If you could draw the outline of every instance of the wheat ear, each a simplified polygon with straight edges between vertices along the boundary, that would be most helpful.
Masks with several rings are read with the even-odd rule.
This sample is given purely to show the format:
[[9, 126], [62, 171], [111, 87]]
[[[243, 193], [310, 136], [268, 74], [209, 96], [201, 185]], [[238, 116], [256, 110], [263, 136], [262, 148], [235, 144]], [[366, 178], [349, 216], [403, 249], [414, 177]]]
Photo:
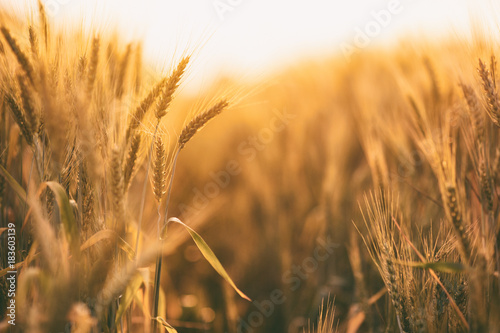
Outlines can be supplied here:
[[123, 171], [124, 177], [124, 189], [126, 192], [130, 184], [131, 178], [134, 171], [137, 158], [141, 142], [141, 136], [142, 135], [138, 134], [133, 137], [128, 152], [126, 161], [124, 165]]
[[221, 100], [212, 107], [206, 111], [197, 116], [189, 122], [187, 126], [186, 125], [180, 134], [178, 142], [181, 150], [189, 140], [210, 120], [222, 112], [228, 106], [228, 102], [225, 100]]
[[159, 203], [165, 193], [166, 169], [166, 156], [165, 149], [163, 141], [159, 135], [155, 141], [155, 156], [153, 168], [153, 191], [156, 199]]
[[100, 41], [99, 37], [95, 37], [92, 43], [91, 56], [88, 70], [87, 85], [87, 93], [89, 96], [91, 95], [93, 90], [96, 77], [98, 63], [99, 57]]
[[492, 79], [490, 71], [487, 69], [485, 64], [479, 59], [479, 66], [478, 71], [482, 81], [484, 93], [487, 101], [487, 108], [488, 114], [494, 124], [498, 127], [500, 127], [500, 103], [498, 95], [496, 91], [495, 85]]
[[179, 83], [182, 77], [189, 62], [190, 58], [189, 56], [182, 59], [167, 81], [165, 88], [163, 92], [159, 97], [155, 112], [155, 115], [158, 120], [165, 116], [168, 108], [173, 98], [173, 96], [179, 85]]
[[27, 57], [24, 53], [19, 47], [15, 39], [11, 35], [8, 29], [2, 26], [0, 29], [4, 37], [22, 68], [26, 75], [29, 79], [32, 84], [34, 83], [33, 76], [33, 70], [32, 66]]
[[29, 127], [31, 133], [36, 133], [38, 126], [38, 116], [36, 113], [32, 100], [31, 95], [32, 97], [32, 91], [30, 87], [26, 83], [25, 77], [22, 75], [18, 75], [17, 78], [20, 90], [20, 95], [23, 108], [26, 116], [27, 124]]
[[126, 140], [128, 141], [130, 137], [133, 133], [136, 130], [154, 101], [157, 99], [167, 82], [167, 78], [164, 78], [159, 82], [152, 88], [148, 94], [141, 102], [134, 111], [130, 119], [126, 134]]
[[125, 54], [122, 59], [120, 65], [117, 81], [115, 93], [116, 97], [119, 99], [122, 97], [124, 90], [125, 79], [126, 77], [129, 65], [130, 56], [131, 50], [131, 45], [129, 44], [126, 49]]
[[21, 109], [14, 98], [8, 93], [5, 97], [6, 101], [12, 112], [14, 116], [16, 122], [20, 128], [23, 135], [26, 141], [29, 145], [33, 145], [33, 133], [32, 133], [24, 115]]

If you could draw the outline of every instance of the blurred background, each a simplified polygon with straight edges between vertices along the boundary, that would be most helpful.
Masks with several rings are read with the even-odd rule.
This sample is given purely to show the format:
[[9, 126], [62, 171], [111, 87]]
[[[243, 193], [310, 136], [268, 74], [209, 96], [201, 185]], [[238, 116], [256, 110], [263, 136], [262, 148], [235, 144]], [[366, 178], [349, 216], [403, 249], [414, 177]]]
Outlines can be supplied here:
[[[361, 50], [369, 46], [393, 44], [412, 35], [442, 37], [449, 35], [469, 36], [471, 25], [480, 25], [491, 31], [498, 30], [494, 14], [499, 6], [498, 2], [487, 0], [362, 0], [346, 1], [318, 0], [312, 1], [290, 0], [279, 0], [271, 2], [263, 0], [189, 0], [183, 1], [161, 0], [42, 0], [55, 24], [63, 26], [82, 25], [104, 31], [119, 29], [120, 35], [128, 39], [144, 41], [144, 48], [148, 58], [160, 68], [171, 62], [173, 57], [179, 58], [183, 52], [194, 52], [197, 58], [192, 68], [191, 80], [184, 85], [185, 89], [200, 89], [222, 75], [229, 75], [240, 78], [259, 79], [270, 71], [284, 69], [300, 60], [343, 54], [348, 45]], [[0, 0], [0, 5], [25, 16], [26, 8], [33, 8], [34, 0]], [[380, 12], [388, 11], [391, 5], [394, 9], [388, 18]], [[368, 34], [368, 41], [364, 42], [361, 31]]]

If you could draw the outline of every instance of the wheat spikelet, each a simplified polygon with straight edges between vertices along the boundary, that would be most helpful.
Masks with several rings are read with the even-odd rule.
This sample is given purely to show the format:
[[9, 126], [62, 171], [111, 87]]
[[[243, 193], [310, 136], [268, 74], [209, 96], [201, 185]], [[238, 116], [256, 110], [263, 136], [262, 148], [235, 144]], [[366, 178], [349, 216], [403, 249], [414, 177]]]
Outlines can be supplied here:
[[163, 141], [159, 135], [155, 142], [155, 156], [153, 168], [153, 190], [156, 200], [160, 202], [166, 191], [166, 154], [164, 145]]
[[381, 244], [382, 268], [385, 273], [385, 279], [387, 288], [398, 317], [398, 320], [403, 329], [404, 332], [410, 332], [408, 319], [406, 313], [404, 303], [404, 296], [400, 292], [401, 286], [399, 283], [399, 277], [396, 272], [393, 262], [393, 255], [389, 249], [386, 243]]
[[495, 85], [492, 80], [490, 71], [485, 67], [487, 66], [479, 59], [479, 66], [478, 71], [482, 81], [484, 93], [487, 101], [487, 108], [488, 114], [493, 123], [498, 127], [500, 127], [500, 103], [497, 92], [496, 93]]
[[78, 176], [78, 181], [79, 195], [81, 196], [82, 208], [82, 230], [83, 238], [86, 239], [96, 232], [97, 230], [95, 206], [94, 187], [88, 174], [86, 164], [83, 160], [80, 164]]
[[128, 142], [128, 140], [132, 134], [138, 127], [140, 123], [151, 106], [158, 96], [160, 95], [161, 91], [167, 82], [167, 78], [164, 78], [153, 87], [145, 98], [141, 101], [140, 105], [136, 108], [133, 114], [130, 119], [126, 134], [126, 138]]
[[197, 116], [189, 122], [187, 126], [185, 126], [181, 133], [179, 137], [178, 143], [179, 143], [181, 150], [184, 146], [197, 132], [200, 129], [210, 120], [222, 112], [228, 106], [228, 102], [225, 100], [221, 100], [213, 106], [213, 107]]
[[62, 170], [61, 169], [60, 177], [60, 181], [61, 185], [65, 188], [67, 193], [69, 194], [72, 180], [75, 163], [76, 156], [75, 151], [75, 144], [73, 144], [69, 150], [68, 148], [66, 155]]
[[118, 71], [117, 69], [119, 64], [118, 57], [119, 59], [117, 48], [117, 44], [112, 41], [109, 41], [106, 46], [106, 60], [107, 60], [106, 64], [107, 74], [109, 78], [110, 83], [116, 83], [116, 75]]
[[[443, 289], [438, 287], [439, 286], [435, 286], [433, 293], [434, 305], [433, 303], [435, 310], [435, 318], [439, 321], [441, 321], [446, 312], [447, 307], [449, 306], [449, 300], [446, 294]], [[445, 287], [449, 290], [449, 285]]]
[[34, 26], [29, 26], [29, 38], [33, 59], [37, 59], [39, 54], [39, 46], [38, 37], [34, 28], [32, 27]]
[[472, 123], [475, 135], [476, 140], [480, 142], [484, 141], [485, 127], [484, 121], [481, 110], [481, 106], [479, 102], [476, 94], [472, 87], [462, 83], [460, 85], [462, 89], [467, 104], [471, 115]]
[[111, 182], [110, 186], [112, 198], [111, 199], [113, 212], [115, 220], [116, 231], [120, 236], [124, 231], [125, 221], [124, 202], [123, 200], [124, 192], [123, 171], [122, 166], [121, 155], [120, 151], [116, 145], [112, 150], [111, 154], [110, 177]]
[[143, 65], [142, 54], [142, 45], [140, 42], [137, 46], [135, 54], [135, 85], [134, 90], [135, 94], [138, 94], [142, 85], [142, 69]]
[[126, 49], [125, 54], [122, 59], [119, 68], [117, 80], [115, 92], [116, 97], [119, 99], [122, 97], [124, 90], [124, 83], [127, 72], [128, 71], [130, 55], [131, 51], [131, 45], [129, 44]]
[[85, 56], [81, 56], [78, 60], [78, 65], [77, 76], [79, 80], [82, 80], [83, 77], [87, 66], [87, 59]]
[[496, 58], [494, 54], [492, 54], [490, 58], [490, 69], [493, 85], [493, 86], [496, 91], [497, 86], [496, 83], [496, 79], [497, 65]]
[[41, 0], [38, 0], [39, 18], [41, 26], [41, 28], [44, 40], [45, 47], [47, 50], [48, 46], [49, 32], [48, 20], [46, 15], [46, 11], [43, 4]]
[[457, 236], [458, 242], [458, 250], [462, 258], [467, 265], [469, 263], [470, 255], [470, 251], [469, 242], [467, 238], [461, 212], [460, 209], [456, 189], [453, 185], [447, 185], [446, 188], [446, 195], [445, 200], [448, 215]]
[[8, 93], [5, 97], [6, 101], [12, 112], [17, 123], [20, 128], [23, 135], [26, 141], [29, 145], [33, 145], [33, 133], [32, 133], [24, 115], [21, 109], [13, 97]]
[[141, 134], [137, 134], [132, 138], [128, 152], [127, 158], [123, 168], [124, 180], [124, 188], [125, 192], [128, 189], [133, 172], [134, 171], [138, 153], [141, 141]]
[[24, 112], [26, 116], [27, 124], [31, 133], [36, 133], [38, 126], [38, 116], [35, 111], [31, 96], [33, 93], [30, 87], [26, 83], [24, 75], [17, 75], [17, 79], [20, 90], [20, 95]]
[[496, 148], [495, 152], [495, 156], [492, 165], [492, 176], [496, 183], [497, 182], [500, 180], [500, 148]]
[[435, 104], [439, 103], [439, 102], [441, 98], [441, 93], [439, 88], [439, 84], [435, 69], [429, 57], [425, 57], [424, 60], [424, 65], [429, 75], [430, 81], [431, 79], [432, 95]]
[[415, 117], [415, 122], [419, 131], [419, 135], [423, 137], [424, 137], [426, 132], [425, 127], [425, 123], [421, 110], [413, 96], [409, 96], [407, 97], [414, 115]]
[[95, 37], [92, 43], [91, 56], [89, 64], [87, 82], [87, 93], [89, 96], [91, 95], [93, 90], [96, 77], [97, 70], [99, 58], [100, 41], [99, 37]]
[[180, 81], [184, 73], [188, 63], [189, 63], [190, 57], [184, 57], [179, 63], [177, 67], [173, 72], [167, 81], [163, 92], [160, 96], [156, 106], [155, 115], [158, 120], [165, 116], [168, 108], [173, 98], [173, 95], [177, 89]]
[[479, 168], [479, 173], [481, 181], [481, 187], [483, 198], [485, 199], [487, 208], [489, 212], [493, 211], [493, 196], [490, 179], [488, 172], [488, 171], [484, 162], [485, 161], [481, 161]]
[[26, 56], [22, 51], [17, 44], [16, 40], [12, 37], [8, 29], [2, 26], [0, 29], [3, 35], [11, 49], [26, 75], [29, 79], [32, 84], [34, 83], [33, 76], [33, 69], [31, 64]]

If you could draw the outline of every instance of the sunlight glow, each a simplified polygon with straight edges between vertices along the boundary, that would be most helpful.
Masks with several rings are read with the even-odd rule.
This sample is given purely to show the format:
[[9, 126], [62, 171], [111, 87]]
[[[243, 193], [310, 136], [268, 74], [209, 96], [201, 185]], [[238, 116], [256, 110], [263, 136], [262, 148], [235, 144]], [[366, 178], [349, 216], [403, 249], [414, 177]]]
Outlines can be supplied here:
[[[259, 76], [271, 69], [280, 69], [300, 59], [344, 53], [342, 45], [349, 44], [354, 46], [355, 39], [359, 31], [364, 31], [380, 12], [393, 5], [398, 6], [398, 13], [385, 20], [369, 39], [369, 44], [374, 45], [394, 42], [408, 33], [436, 36], [450, 34], [462, 35], [469, 33], [471, 21], [480, 22], [493, 31], [497, 31], [489, 14], [496, 5], [491, 0], [378, 0], [374, 1], [364, 0], [346, 1], [318, 0], [314, 1], [286, 0], [267, 1], [263, 0], [151, 0], [147, 1], [123, 0], [43, 0], [54, 21], [81, 23], [83, 16], [86, 24], [108, 29], [118, 28], [121, 34], [127, 38], [144, 40], [144, 48], [148, 57], [162, 65], [172, 60], [172, 54], [178, 57], [184, 52], [195, 52], [197, 58], [193, 69], [197, 74], [190, 84], [198, 85], [225, 74], [251, 77], [255, 75]], [[15, 8], [20, 14], [29, 5], [36, 2], [31, 0], [0, 0], [0, 4]]]

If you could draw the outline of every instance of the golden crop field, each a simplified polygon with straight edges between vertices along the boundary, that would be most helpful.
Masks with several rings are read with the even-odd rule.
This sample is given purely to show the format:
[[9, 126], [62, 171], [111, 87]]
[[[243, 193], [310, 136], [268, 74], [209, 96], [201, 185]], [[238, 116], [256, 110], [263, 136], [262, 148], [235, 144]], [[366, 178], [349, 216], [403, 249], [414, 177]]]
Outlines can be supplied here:
[[413, 37], [387, 48], [346, 49], [350, 62], [338, 55], [276, 71], [254, 85], [231, 76], [214, 82], [197, 96], [181, 90], [197, 58], [194, 51], [182, 50], [182, 56], [163, 70], [152, 70], [144, 55], [141, 39], [128, 42], [117, 33], [54, 26], [41, 0], [25, 18], [5, 11], [0, 12], [0, 332], [211, 332], [244, 333], [273, 332], [500, 332], [500, 83], [496, 57], [500, 55], [497, 35], [476, 30], [472, 39], [453, 36], [437, 40]]

